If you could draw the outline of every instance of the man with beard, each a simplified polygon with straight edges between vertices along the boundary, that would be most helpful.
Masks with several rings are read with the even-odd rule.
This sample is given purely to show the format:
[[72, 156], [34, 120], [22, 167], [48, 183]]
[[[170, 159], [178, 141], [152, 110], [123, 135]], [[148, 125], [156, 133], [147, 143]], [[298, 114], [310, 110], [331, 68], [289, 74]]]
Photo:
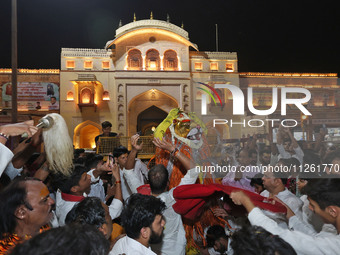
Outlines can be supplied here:
[[207, 244], [207, 248], [201, 251], [201, 255], [217, 255], [232, 254], [228, 252], [228, 245], [229, 239], [227, 235], [226, 234], [225, 230], [222, 226], [218, 225], [213, 225], [212, 227], [211, 225], [207, 231], [206, 238]]
[[130, 197], [121, 215], [121, 222], [126, 232], [126, 236], [118, 240], [109, 254], [112, 255], [122, 254], [129, 255], [157, 255], [150, 249], [149, 244], [158, 243], [162, 241], [164, 227], [165, 225], [165, 221], [162, 214], [166, 207], [164, 202], [153, 196], [138, 194], [132, 194]]
[[[169, 255], [184, 255], [185, 253], [186, 242], [185, 231], [182, 220], [181, 215], [174, 211], [173, 206], [176, 202], [174, 198], [173, 193], [176, 187], [169, 190], [169, 173], [163, 164], [157, 164], [148, 171], [148, 178], [150, 186], [150, 192], [149, 194], [162, 200], [165, 204], [166, 208], [163, 214], [166, 222], [163, 241], [157, 244], [152, 245], [152, 250], [158, 254]], [[152, 141], [156, 146], [171, 153], [173, 157], [180, 161], [183, 165], [188, 170], [185, 176], [181, 180], [178, 186], [189, 184], [193, 184], [196, 182], [199, 172], [193, 167], [194, 163], [173, 145], [167, 141], [156, 138]], [[145, 187], [136, 174], [135, 171], [125, 170], [124, 175], [131, 189], [135, 192], [143, 192], [143, 187]], [[136, 135], [131, 137], [132, 152], [142, 148], [137, 143], [139, 139], [139, 135]], [[135, 159], [129, 155], [128, 161]]]

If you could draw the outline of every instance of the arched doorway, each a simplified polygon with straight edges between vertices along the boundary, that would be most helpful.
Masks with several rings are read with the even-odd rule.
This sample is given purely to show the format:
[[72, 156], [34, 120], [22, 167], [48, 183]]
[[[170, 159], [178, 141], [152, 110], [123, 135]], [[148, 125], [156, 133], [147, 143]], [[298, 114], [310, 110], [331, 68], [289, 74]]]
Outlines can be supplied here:
[[144, 136], [145, 131], [150, 132], [149, 130], [154, 126], [157, 126], [167, 115], [171, 109], [178, 107], [178, 103], [176, 99], [165, 93], [157, 89], [151, 89], [147, 91], [138, 95], [131, 100], [128, 107], [128, 136], [131, 136], [135, 134], [139, 131], [142, 131]]
[[155, 106], [151, 106], [139, 114], [137, 118], [137, 131], [141, 131], [142, 136], [143, 135], [152, 135], [154, 130], [153, 129], [157, 127], [167, 116], [167, 112], [166, 112]]
[[95, 146], [94, 138], [98, 135], [100, 134], [101, 126], [98, 124], [94, 122], [88, 120], [84, 122], [83, 122], [76, 126], [74, 130], [74, 134], [73, 141], [75, 148], [94, 148]]

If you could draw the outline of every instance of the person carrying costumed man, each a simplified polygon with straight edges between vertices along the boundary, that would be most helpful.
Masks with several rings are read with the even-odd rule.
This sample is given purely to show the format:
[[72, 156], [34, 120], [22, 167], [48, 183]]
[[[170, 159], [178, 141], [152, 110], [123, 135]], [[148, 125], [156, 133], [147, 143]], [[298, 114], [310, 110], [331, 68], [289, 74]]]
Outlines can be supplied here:
[[[186, 170], [180, 162], [175, 159], [174, 154], [179, 151], [191, 159], [198, 165], [208, 165], [210, 162], [205, 162], [210, 156], [210, 152], [208, 144], [205, 137], [207, 133], [207, 129], [204, 123], [193, 113], [186, 114], [179, 108], [174, 108], [169, 113], [167, 117], [157, 127], [154, 133], [154, 137], [171, 143], [176, 147], [175, 151], [170, 152], [160, 148], [156, 148], [155, 164], [163, 164], [168, 169], [170, 178], [170, 184], [169, 189], [178, 186], [181, 179], [185, 174]], [[206, 176], [200, 176], [200, 183], [211, 183], [213, 181]]]
[[[178, 186], [181, 180], [188, 170], [177, 160], [175, 156], [179, 151], [192, 160], [199, 166], [209, 166], [210, 164], [209, 160], [210, 154], [209, 146], [205, 136], [208, 131], [204, 123], [197, 117], [195, 113], [186, 113], [179, 108], [174, 108], [169, 113], [167, 117], [157, 127], [154, 133], [154, 137], [168, 142], [174, 145], [175, 149], [171, 152], [161, 148], [157, 147], [155, 154], [155, 164], [163, 164], [169, 172], [169, 189]], [[211, 209], [207, 208], [195, 222], [183, 220], [184, 226], [186, 232], [187, 244], [187, 254], [194, 253], [199, 249], [193, 238], [194, 231], [198, 234], [205, 245], [204, 229], [209, 226], [214, 225], [220, 225], [224, 227], [226, 223], [224, 219], [214, 216]], [[202, 184], [210, 184], [215, 182], [210, 173], [201, 173], [199, 177], [199, 182]]]

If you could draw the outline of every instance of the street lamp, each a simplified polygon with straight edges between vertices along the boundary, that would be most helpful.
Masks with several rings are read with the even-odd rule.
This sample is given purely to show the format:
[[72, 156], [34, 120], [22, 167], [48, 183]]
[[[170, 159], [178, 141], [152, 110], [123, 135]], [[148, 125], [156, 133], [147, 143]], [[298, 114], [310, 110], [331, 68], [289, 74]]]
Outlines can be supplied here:
[[307, 121], [308, 117], [307, 115], [301, 114], [301, 121], [300, 119], [301, 123], [301, 127], [303, 136], [303, 140], [306, 140], [305, 137], [306, 139], [305, 134], [305, 121]]

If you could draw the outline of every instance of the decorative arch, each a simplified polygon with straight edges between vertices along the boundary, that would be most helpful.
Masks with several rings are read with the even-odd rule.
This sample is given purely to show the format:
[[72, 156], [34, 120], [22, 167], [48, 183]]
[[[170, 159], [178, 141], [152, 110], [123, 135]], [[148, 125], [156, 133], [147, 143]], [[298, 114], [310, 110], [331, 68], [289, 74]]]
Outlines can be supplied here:
[[86, 87], [84, 88], [82, 88], [80, 94], [80, 104], [92, 104], [94, 100], [94, 96], [93, 93], [90, 88]]
[[119, 112], [124, 111], [124, 107], [121, 103], [118, 107], [118, 111], [121, 111]]
[[[174, 108], [179, 107], [177, 100], [171, 96], [161, 91], [157, 90], [152, 91], [151, 89], [147, 91], [138, 95], [130, 100], [128, 107], [128, 114], [127, 118], [128, 122], [127, 127], [128, 125], [128, 136], [132, 135], [141, 130], [137, 130], [138, 118], [139, 114], [151, 107], [156, 107], [158, 109], [167, 113]], [[152, 93], [156, 93], [154, 99], [152, 99]], [[150, 119], [150, 124], [152, 121]], [[156, 109], [152, 108], [150, 109]]]
[[101, 125], [92, 121], [88, 120], [83, 122], [76, 126], [74, 130], [73, 143], [76, 149], [77, 148], [94, 148], [95, 146], [94, 138], [101, 133]]
[[123, 93], [123, 88], [125, 87], [121, 84], [119, 84], [118, 87], [118, 93]]
[[142, 70], [143, 66], [142, 54], [140, 50], [136, 49], [132, 49], [128, 51], [127, 60], [128, 70]]
[[72, 91], [68, 91], [67, 94], [67, 101], [74, 101], [74, 93]]
[[183, 88], [183, 93], [189, 93], [188, 85], [184, 85]]
[[148, 135], [153, 126], [155, 128], [167, 117], [168, 113], [158, 107], [154, 105], [151, 106], [140, 113], [139, 114], [137, 118], [137, 131], [141, 131], [143, 136], [144, 135]]
[[164, 70], [169, 71], [177, 71], [178, 69], [178, 60], [176, 51], [172, 50], [168, 50], [164, 52], [163, 64]]
[[160, 56], [159, 52], [155, 49], [149, 49], [146, 53], [146, 70], [150, 71], [159, 71], [160, 69]]

